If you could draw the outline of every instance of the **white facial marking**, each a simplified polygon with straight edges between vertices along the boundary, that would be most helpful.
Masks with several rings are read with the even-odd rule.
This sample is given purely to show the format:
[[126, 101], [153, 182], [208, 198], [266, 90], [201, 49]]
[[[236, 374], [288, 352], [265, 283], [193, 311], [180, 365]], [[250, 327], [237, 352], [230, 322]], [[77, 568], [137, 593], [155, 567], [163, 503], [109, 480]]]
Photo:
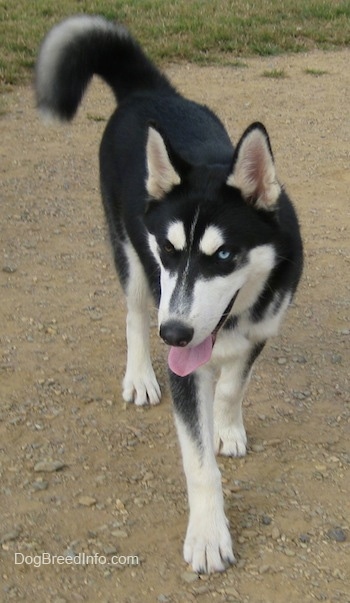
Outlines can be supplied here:
[[[165, 321], [171, 319], [181, 318], [194, 328], [194, 336], [190, 346], [200, 344], [216, 327], [229, 303], [237, 291], [240, 290], [233, 308], [234, 312], [240, 314], [253, 305], [261, 293], [268, 277], [276, 261], [274, 248], [269, 245], [263, 245], [252, 249], [248, 255], [247, 260], [242, 266], [226, 276], [217, 276], [210, 279], [203, 279], [199, 277], [192, 283], [191, 304], [188, 306], [188, 297], [184, 298], [182, 288], [178, 287], [175, 300], [173, 296], [180, 274], [171, 274], [161, 267], [161, 297], [159, 311], [159, 320], [160, 324]], [[181, 278], [184, 283], [188, 283], [186, 274], [182, 273]], [[170, 300], [172, 305], [170, 310]]]
[[205, 231], [201, 239], [199, 246], [200, 251], [205, 254], [209, 256], [213, 255], [225, 242], [222, 233], [218, 227], [211, 225]]
[[183, 251], [186, 247], [186, 238], [184, 226], [181, 221], [177, 221], [172, 223], [169, 227], [167, 234], [167, 239], [173, 246], [177, 251]]
[[244, 287], [242, 287], [235, 303], [236, 312], [239, 314], [241, 313], [254, 304], [263, 290], [267, 279], [276, 262], [276, 257], [274, 248], [269, 245], [262, 245], [252, 249], [248, 256], [248, 262], [245, 268], [246, 272]]
[[159, 265], [161, 264], [158, 250], [158, 246], [156, 238], [154, 235], [149, 233], [148, 236], [148, 241], [150, 249], [154, 256], [156, 260]]

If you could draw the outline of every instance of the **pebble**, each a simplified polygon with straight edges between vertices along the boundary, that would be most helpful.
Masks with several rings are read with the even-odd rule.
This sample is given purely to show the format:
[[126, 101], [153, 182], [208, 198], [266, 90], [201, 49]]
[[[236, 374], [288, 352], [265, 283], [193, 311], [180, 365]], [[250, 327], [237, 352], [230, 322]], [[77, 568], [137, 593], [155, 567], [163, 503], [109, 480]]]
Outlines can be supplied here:
[[273, 438], [271, 439], [266, 443], [270, 446], [279, 446], [277, 445], [281, 444], [281, 439], [279, 438]]
[[17, 270], [17, 266], [13, 265], [6, 265], [4, 266], [3, 266], [2, 270], [4, 273], [11, 274], [15, 273]]
[[275, 525], [272, 529], [271, 536], [273, 540], [277, 540], [279, 539], [281, 534], [280, 535], [280, 531]]
[[63, 556], [67, 559], [74, 559], [74, 558], [76, 555], [76, 553], [72, 547], [70, 547], [66, 549], [66, 550], [63, 554]]
[[20, 531], [18, 529], [14, 529], [4, 534], [4, 535], [0, 537], [0, 544], [4, 544], [4, 543], [16, 540], [19, 536], [20, 535]]
[[103, 553], [106, 555], [113, 555], [117, 553], [118, 551], [116, 547], [111, 545], [109, 545], [104, 547], [103, 548]]
[[243, 531], [242, 536], [247, 539], [250, 540], [254, 539], [258, 536], [258, 532], [255, 530], [254, 530], [247, 529]]
[[264, 445], [260, 444], [255, 444], [251, 446], [251, 450], [254, 452], [259, 453], [263, 452], [265, 449]]
[[294, 557], [295, 555], [295, 551], [291, 550], [293, 549], [286, 548], [285, 550], [284, 548], [284, 554], [289, 557]]
[[147, 482], [154, 479], [154, 474], [151, 472], [146, 472], [142, 479], [143, 482]]
[[181, 579], [185, 582], [189, 584], [197, 581], [199, 578], [197, 573], [186, 571], [181, 574]]
[[327, 470], [327, 466], [323, 465], [315, 465], [315, 467], [316, 471], [321, 472], [321, 473], [326, 471]]
[[337, 353], [335, 354], [333, 354], [331, 358], [331, 363], [334, 364], [341, 364], [342, 362], [342, 355]]
[[122, 513], [123, 514], [127, 514], [127, 511], [123, 502], [119, 499], [117, 499], [115, 503], [116, 509]]
[[113, 530], [111, 533], [112, 536], [116, 538], [126, 538], [128, 537], [128, 533], [124, 530]]
[[36, 481], [32, 484], [33, 491], [43, 491], [47, 489], [49, 484], [48, 483], [47, 481], [38, 481], [40, 480]]
[[240, 594], [238, 592], [234, 587], [230, 586], [228, 587], [226, 587], [225, 590], [226, 595], [228, 595], [236, 597], [238, 599], [240, 598]]
[[263, 515], [261, 519], [261, 523], [264, 525], [269, 525], [273, 522], [272, 521], [271, 517], [267, 515]]
[[37, 472], [54, 472], [58, 471], [62, 469], [67, 465], [61, 461], [48, 461], [42, 460], [44, 461], [39, 461], [34, 467], [34, 471]]
[[293, 357], [293, 361], [296, 362], [300, 364], [306, 364], [307, 362], [307, 358], [305, 356], [301, 355], [299, 356]]
[[[197, 586], [193, 588], [193, 593], [194, 593], [196, 597], [200, 595], [206, 594], [210, 592], [210, 586], [206, 584], [204, 584], [202, 585], [197, 587]], [[202, 582], [202, 578], [201, 576], [201, 580]]]
[[344, 542], [348, 539], [347, 538], [345, 531], [341, 528], [340, 527], [336, 527], [329, 530], [328, 530], [327, 534], [330, 539], [335, 541], [338, 542]]
[[345, 573], [338, 568], [337, 567], [334, 571], [333, 569], [332, 575], [334, 578], [342, 580], [345, 580]]
[[83, 496], [79, 497], [78, 501], [80, 505], [90, 507], [96, 504], [97, 501], [96, 498], [86, 495], [87, 496]]

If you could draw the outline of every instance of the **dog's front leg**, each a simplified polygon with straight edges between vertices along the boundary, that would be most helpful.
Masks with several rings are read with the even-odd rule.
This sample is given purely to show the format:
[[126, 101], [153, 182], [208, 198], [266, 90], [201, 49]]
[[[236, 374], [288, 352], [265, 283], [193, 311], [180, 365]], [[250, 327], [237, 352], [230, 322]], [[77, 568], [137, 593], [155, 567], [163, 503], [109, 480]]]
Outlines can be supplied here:
[[150, 294], [149, 287], [144, 270], [132, 245], [129, 243], [124, 245], [124, 251], [128, 272], [128, 278], [125, 287], [128, 311], [127, 316], [127, 365], [123, 385], [123, 397], [126, 402], [133, 402], [138, 406], [149, 404], [154, 405], [159, 403], [161, 394], [159, 386], [151, 363], [149, 339], [149, 312], [148, 305]]
[[217, 466], [213, 446], [213, 403], [214, 389], [212, 376], [208, 369], [202, 368], [192, 375], [182, 378], [171, 373], [170, 379], [174, 403], [176, 424], [182, 452], [183, 462], [187, 483], [190, 512], [189, 522], [184, 547], [184, 555], [185, 561], [192, 565], [194, 571], [201, 573], [208, 573], [226, 570], [228, 565], [235, 562], [227, 520], [224, 511], [223, 497], [220, 472]]

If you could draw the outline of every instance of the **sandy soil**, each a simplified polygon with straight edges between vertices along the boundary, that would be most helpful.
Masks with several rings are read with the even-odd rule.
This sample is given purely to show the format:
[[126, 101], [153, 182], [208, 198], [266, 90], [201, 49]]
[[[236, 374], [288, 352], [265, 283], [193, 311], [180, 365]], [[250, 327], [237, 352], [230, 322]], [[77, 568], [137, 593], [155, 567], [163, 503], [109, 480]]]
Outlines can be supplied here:
[[[349, 346], [350, 325], [349, 234], [350, 51], [248, 60], [245, 68], [199, 68], [192, 65], [170, 66], [167, 72], [185, 94], [216, 109], [235, 141], [250, 121], [263, 120], [270, 133], [279, 176], [298, 207], [306, 249], [306, 263], [303, 281], [279, 338], [271, 341], [258, 362], [246, 401], [246, 422], [250, 446], [246, 459], [220, 459], [227, 510], [239, 564], [222, 575], [197, 577], [182, 561], [182, 545], [188, 516], [185, 487], [166, 378], [165, 351], [154, 328], [152, 338], [156, 370], [164, 391], [161, 406], [142, 410], [123, 403], [120, 386], [125, 364], [124, 302], [113, 268], [99, 196], [97, 157], [99, 139], [114, 103], [107, 88], [94, 84], [73, 126], [47, 128], [37, 119], [30, 87], [15, 90], [8, 103], [9, 112], [0, 120], [1, 190], [1, 316], [0, 531], [1, 601], [51, 602], [158, 603], [305, 603], [319, 601], [350, 603], [350, 465]], [[138, 555], [140, 565], [111, 564], [113, 556]], [[279, 80], [261, 77], [266, 69], [284, 69], [287, 77]], [[44, 555], [64, 555], [66, 562], [41, 564]], [[82, 553], [93, 555], [101, 562], [83, 564]], [[305, 73], [306, 69], [326, 71], [321, 77]], [[79, 553], [82, 563], [68, 563]]]

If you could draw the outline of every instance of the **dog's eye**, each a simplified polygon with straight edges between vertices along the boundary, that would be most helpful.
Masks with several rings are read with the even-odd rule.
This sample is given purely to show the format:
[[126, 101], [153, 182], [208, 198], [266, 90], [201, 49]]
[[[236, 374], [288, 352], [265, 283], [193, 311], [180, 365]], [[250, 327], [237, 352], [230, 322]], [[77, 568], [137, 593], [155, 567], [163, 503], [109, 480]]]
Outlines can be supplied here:
[[167, 254], [171, 254], [174, 253], [175, 249], [173, 245], [168, 240], [164, 243], [163, 248], [163, 249]]
[[216, 257], [221, 261], [228, 261], [232, 259], [233, 258], [233, 254], [228, 248], [224, 247], [221, 247], [216, 253]]

